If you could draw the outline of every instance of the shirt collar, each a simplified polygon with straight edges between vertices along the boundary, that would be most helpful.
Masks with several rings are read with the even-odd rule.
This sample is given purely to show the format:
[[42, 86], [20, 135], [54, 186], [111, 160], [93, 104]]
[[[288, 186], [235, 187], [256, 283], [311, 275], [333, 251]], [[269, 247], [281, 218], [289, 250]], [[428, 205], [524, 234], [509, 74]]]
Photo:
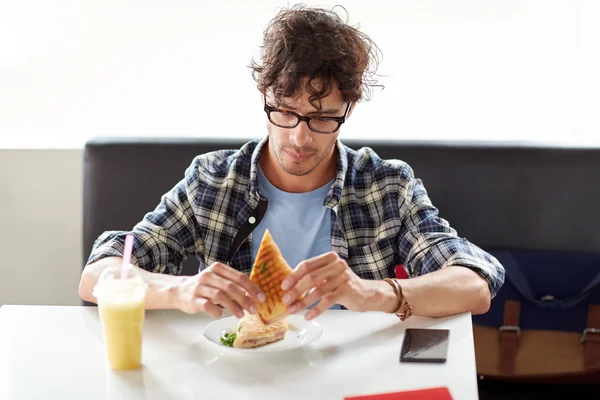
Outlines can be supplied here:
[[260, 196], [258, 178], [258, 164], [261, 155], [268, 140], [268, 134], [263, 139], [259, 141], [254, 150], [251, 157], [250, 178], [250, 185], [249, 190], [251, 195], [259, 198]]
[[345, 146], [338, 140], [336, 141], [337, 153], [337, 172], [335, 180], [327, 196], [324, 201], [324, 206], [332, 209], [337, 210], [337, 206], [342, 196], [344, 186], [348, 168], [348, 155]]

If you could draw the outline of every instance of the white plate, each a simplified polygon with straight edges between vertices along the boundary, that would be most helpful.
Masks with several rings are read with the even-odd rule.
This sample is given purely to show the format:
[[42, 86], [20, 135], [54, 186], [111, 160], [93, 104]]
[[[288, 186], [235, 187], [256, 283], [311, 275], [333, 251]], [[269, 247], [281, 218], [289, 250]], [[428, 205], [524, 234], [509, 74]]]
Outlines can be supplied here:
[[232, 333], [236, 331], [239, 322], [238, 318], [234, 316], [220, 319], [209, 323], [205, 328], [203, 333], [205, 338], [225, 352], [248, 354], [270, 354], [288, 351], [308, 345], [319, 338], [323, 331], [322, 326], [315, 322], [305, 320], [303, 316], [291, 315], [288, 318], [289, 330], [287, 331], [284, 339], [261, 347], [249, 349], [242, 349], [230, 347], [221, 344], [220, 339], [224, 332]]

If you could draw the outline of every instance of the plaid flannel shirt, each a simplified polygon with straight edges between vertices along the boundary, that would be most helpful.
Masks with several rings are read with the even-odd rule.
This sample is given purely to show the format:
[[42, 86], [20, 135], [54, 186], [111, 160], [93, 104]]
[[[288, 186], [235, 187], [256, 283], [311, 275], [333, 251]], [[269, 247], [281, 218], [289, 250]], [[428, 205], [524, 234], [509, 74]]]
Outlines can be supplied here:
[[[332, 250], [339, 254], [359, 277], [366, 279], [381, 279], [395, 276], [395, 267], [402, 264], [410, 278], [439, 270], [447, 266], [463, 266], [471, 269], [486, 279], [493, 298], [504, 282], [504, 268], [494, 257], [463, 238], [458, 237], [456, 231], [438, 215], [438, 210], [433, 206], [421, 181], [415, 177], [409, 165], [399, 160], [382, 160], [369, 148], [353, 150], [338, 141], [337, 175], [323, 203], [331, 211], [331, 236]], [[234, 238], [252, 221], [259, 203], [267, 201], [260, 192], [257, 179], [257, 163], [268, 137], [261, 140], [250, 141], [237, 150], [221, 150], [197, 156], [185, 172], [183, 179], [171, 190], [163, 195], [156, 209], [148, 213], [130, 232], [118, 231], [106, 231], [95, 242], [87, 264], [109, 256], [121, 256], [125, 235], [132, 232], [135, 237], [132, 262], [145, 270], [157, 273], [180, 274], [183, 260], [188, 256], [195, 255], [199, 262], [199, 271], [216, 262], [223, 262], [240, 271], [249, 273], [253, 264], [251, 246], [251, 228], [231, 253]]]

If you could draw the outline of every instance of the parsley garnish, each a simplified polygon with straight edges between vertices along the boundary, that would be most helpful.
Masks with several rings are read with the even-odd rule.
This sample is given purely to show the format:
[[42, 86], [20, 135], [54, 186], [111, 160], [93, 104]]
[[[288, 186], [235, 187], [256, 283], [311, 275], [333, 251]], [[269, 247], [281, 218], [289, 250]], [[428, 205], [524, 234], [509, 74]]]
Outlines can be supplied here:
[[267, 277], [270, 277], [271, 276], [270, 272], [266, 269], [265, 264], [265, 263], [264, 261], [261, 267], [261, 272], [266, 273]]
[[229, 347], [233, 347], [233, 343], [236, 338], [237, 334], [235, 333], [230, 334], [226, 333], [224, 333], [220, 340], [222, 344]]

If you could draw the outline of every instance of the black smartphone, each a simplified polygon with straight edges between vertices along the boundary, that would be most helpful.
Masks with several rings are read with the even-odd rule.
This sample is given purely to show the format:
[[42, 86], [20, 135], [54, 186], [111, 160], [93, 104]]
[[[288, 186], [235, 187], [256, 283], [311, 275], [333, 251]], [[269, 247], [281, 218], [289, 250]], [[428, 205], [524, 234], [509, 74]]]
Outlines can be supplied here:
[[446, 329], [424, 329], [408, 328], [405, 333], [400, 354], [400, 362], [419, 362], [442, 363], [446, 362], [447, 358], [450, 331]]

